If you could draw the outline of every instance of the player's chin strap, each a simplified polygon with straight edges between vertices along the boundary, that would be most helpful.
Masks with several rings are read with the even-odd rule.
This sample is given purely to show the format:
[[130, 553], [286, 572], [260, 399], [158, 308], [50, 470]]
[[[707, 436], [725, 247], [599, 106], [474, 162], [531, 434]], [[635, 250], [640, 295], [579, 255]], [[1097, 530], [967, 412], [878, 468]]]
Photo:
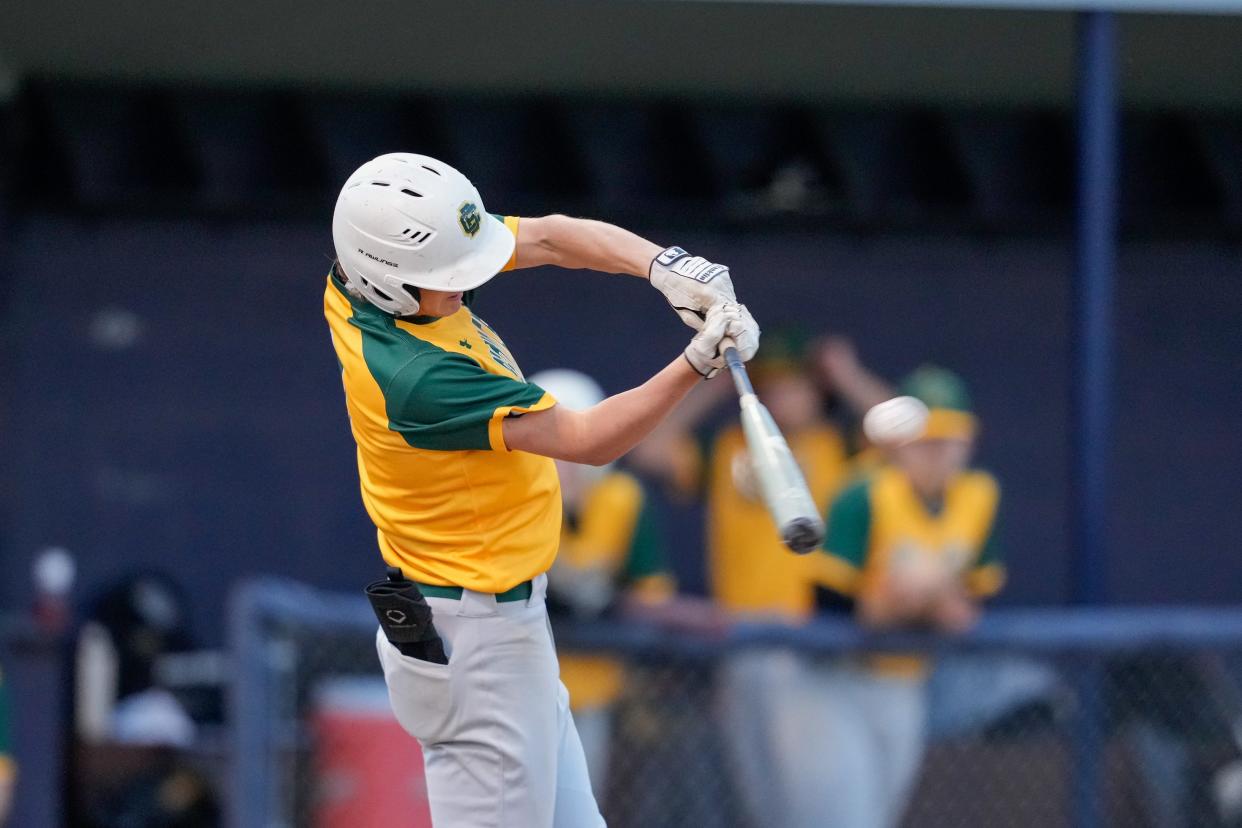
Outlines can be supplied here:
[[431, 608], [415, 583], [406, 579], [400, 569], [389, 566], [387, 578], [369, 583], [365, 591], [387, 640], [404, 655], [433, 663], [447, 664], [448, 660], [443, 647], [443, 643], [434, 627]]

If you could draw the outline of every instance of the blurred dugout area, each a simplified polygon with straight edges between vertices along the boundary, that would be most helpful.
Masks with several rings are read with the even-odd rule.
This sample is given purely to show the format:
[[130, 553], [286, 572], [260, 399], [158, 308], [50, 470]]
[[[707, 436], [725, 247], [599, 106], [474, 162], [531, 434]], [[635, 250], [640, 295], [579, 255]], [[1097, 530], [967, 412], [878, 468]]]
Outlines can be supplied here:
[[[1239, 623], [1236, 613], [1195, 619], [1193, 611], [1144, 618], [1141, 610], [1022, 617], [998, 610], [972, 649], [941, 653], [929, 691], [928, 736], [913, 792], [899, 823], [906, 828], [975, 825], [1017, 828], [1056, 826], [1125, 826], [1129, 828], [1219, 828], [1242, 825], [1242, 759], [1236, 730], [1242, 722], [1242, 641], [1230, 640]], [[419, 752], [391, 718], [375, 659], [366, 608], [356, 597], [315, 591], [291, 583], [251, 584], [235, 593], [232, 630], [237, 680], [232, 698], [234, 751], [232, 817], [237, 824], [340, 827], [400, 820], [414, 826], [428, 825]], [[597, 795], [610, 826], [639, 828], [788, 828], [781, 818], [748, 804], [725, 730], [736, 725], [723, 715], [719, 672], [748, 632], [714, 640], [609, 624], [569, 625], [556, 628], [561, 650], [604, 647], [627, 660], [626, 679], [612, 720], [608, 783]], [[798, 631], [768, 628], [767, 646], [807, 656], [798, 671], [776, 675], [767, 692], [797, 694], [812, 672], [832, 671], [849, 657], [833, 650], [848, 638], [830, 624]], [[866, 762], [849, 750], [856, 734], [842, 733], [822, 747], [819, 795], [829, 796], [832, 761]], [[815, 731], [817, 719], [808, 708], [805, 732], [789, 736], [789, 758], [815, 756], [794, 743]], [[820, 705], [858, 704], [840, 695], [818, 699]]]
[[[394, 96], [104, 85], [44, 79], [27, 83], [0, 111], [8, 184], [19, 208], [195, 215], [319, 215], [335, 196], [336, 187], [360, 161], [400, 146], [442, 157], [486, 184], [489, 201], [516, 212], [560, 209], [624, 220], [635, 216], [679, 225], [772, 223], [874, 229], [1065, 231], [1071, 215], [1075, 161], [1072, 113], [1053, 108], [972, 108], [935, 105], [837, 107], [556, 97]], [[1164, 109], [1128, 112], [1122, 120], [1122, 217], [1129, 230], [1236, 236], [1242, 228], [1242, 112]]]

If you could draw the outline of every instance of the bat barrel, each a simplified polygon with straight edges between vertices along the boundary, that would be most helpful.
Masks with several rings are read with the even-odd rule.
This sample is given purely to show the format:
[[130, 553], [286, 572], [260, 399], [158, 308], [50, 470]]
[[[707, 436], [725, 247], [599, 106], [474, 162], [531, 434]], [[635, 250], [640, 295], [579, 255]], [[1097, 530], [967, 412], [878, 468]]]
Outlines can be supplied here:
[[787, 443], [766, 408], [754, 394], [745, 394], [740, 398], [741, 420], [748, 451], [761, 495], [784, 544], [794, 553], [805, 554], [818, 548], [824, 539], [824, 521]]
[[822, 522], [808, 517], [801, 517], [790, 521], [781, 527], [782, 542], [792, 551], [799, 554], [806, 554], [819, 548], [824, 541], [825, 528]]

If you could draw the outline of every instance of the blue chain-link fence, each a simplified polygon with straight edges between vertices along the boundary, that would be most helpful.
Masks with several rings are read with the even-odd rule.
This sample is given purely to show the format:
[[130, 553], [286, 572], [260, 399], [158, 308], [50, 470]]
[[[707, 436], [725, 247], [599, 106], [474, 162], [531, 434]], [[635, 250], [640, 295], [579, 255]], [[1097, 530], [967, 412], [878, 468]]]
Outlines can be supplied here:
[[[844, 619], [825, 619], [800, 627], [741, 625], [719, 638], [601, 622], [556, 627], [561, 653], [606, 655], [623, 663], [621, 682], [606, 704], [576, 714], [597, 774], [597, 795], [610, 826], [736, 826], [748, 828], [844, 824], [846, 819], [891, 820], [906, 826], [988, 825], [1007, 826], [1224, 826], [1242, 823], [1242, 611], [1162, 609], [1057, 610], [993, 610], [973, 633], [953, 640], [925, 635], [869, 636]], [[391, 719], [374, 649], [374, 617], [362, 596], [327, 593], [284, 581], [249, 582], [235, 594], [231, 622], [236, 674], [229, 708], [235, 753], [231, 795], [232, 824], [249, 827], [370, 824], [392, 807], [416, 824], [425, 807], [416, 747]], [[921, 654], [928, 677], [922, 681], [912, 653]], [[847, 817], [839, 805], [847, 798], [860, 810]]]

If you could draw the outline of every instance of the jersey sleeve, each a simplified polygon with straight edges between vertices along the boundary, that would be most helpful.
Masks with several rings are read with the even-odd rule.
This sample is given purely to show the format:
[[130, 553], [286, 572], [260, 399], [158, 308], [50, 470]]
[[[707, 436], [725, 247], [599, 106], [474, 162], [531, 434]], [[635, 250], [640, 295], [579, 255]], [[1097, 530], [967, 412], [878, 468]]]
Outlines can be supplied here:
[[551, 408], [556, 401], [539, 386], [509, 377], [491, 373], [466, 356], [449, 352], [417, 357], [395, 374], [385, 394], [390, 429], [401, 434], [407, 443], [415, 448], [435, 450], [509, 450], [504, 442], [502, 426], [504, 418]]
[[861, 480], [843, 490], [832, 505], [827, 516], [826, 535], [823, 550], [825, 554], [819, 562], [819, 580], [826, 586], [843, 595], [852, 596], [856, 593], [866, 559], [870, 533], [871, 511], [868, 480]]
[[[508, 216], [497, 214], [492, 214], [494, 218], [502, 222], [516, 240], [518, 235], [519, 217], [515, 216]], [[505, 266], [501, 269], [501, 273], [515, 269], [517, 252], [515, 243], [514, 250]]]

